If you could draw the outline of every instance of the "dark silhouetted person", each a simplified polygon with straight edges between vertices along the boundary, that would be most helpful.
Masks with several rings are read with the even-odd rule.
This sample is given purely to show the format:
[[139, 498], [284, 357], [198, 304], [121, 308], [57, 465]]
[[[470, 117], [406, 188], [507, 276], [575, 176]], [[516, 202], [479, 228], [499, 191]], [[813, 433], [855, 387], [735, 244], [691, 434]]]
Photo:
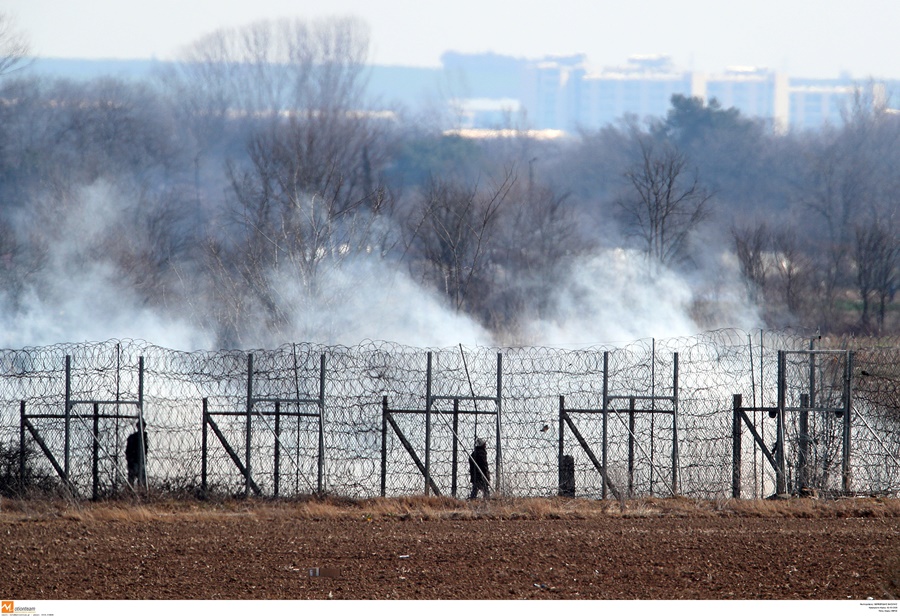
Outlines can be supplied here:
[[488, 498], [490, 493], [489, 483], [490, 475], [487, 456], [486, 444], [483, 439], [477, 439], [475, 446], [469, 461], [469, 471], [472, 488], [470, 499], [475, 499], [480, 491], [483, 493], [484, 498]]
[[125, 455], [127, 464], [128, 482], [132, 487], [142, 487], [146, 488], [146, 475], [145, 471], [146, 455], [149, 449], [147, 440], [146, 423], [141, 419], [136, 425], [137, 429], [133, 433], [129, 435], [126, 441]]

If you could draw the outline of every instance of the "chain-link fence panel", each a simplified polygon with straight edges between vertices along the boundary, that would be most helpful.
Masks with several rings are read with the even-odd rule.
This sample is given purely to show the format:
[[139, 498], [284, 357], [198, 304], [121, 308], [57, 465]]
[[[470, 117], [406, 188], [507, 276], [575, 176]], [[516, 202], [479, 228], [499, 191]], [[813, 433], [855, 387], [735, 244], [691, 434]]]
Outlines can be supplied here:
[[[800, 408], [802, 395], [812, 395], [811, 406], [837, 408], [845, 387], [844, 352], [811, 357], [801, 352], [812, 348], [852, 351], [850, 461], [853, 491], [893, 495], [900, 485], [900, 373], [900, 347], [896, 340], [821, 340], [780, 332], [721, 330], [696, 336], [581, 349], [456, 347], [428, 349], [371, 341], [352, 347], [299, 344], [251, 351], [181, 352], [129, 340], [0, 351], [0, 438], [4, 483], [18, 489], [67, 481], [79, 496], [107, 495], [127, 488], [124, 445], [139, 413], [147, 420], [149, 486], [174, 493], [246, 494], [249, 484], [262, 495], [294, 496], [322, 491], [354, 498], [425, 493], [427, 472], [440, 494], [469, 493], [469, 454], [477, 437], [489, 443], [492, 478], [505, 496], [554, 496], [560, 489], [560, 453], [573, 456], [576, 495], [595, 498], [609, 494], [595, 461], [604, 462], [608, 480], [624, 496], [681, 494], [709, 500], [731, 496], [733, 467], [732, 396], [740, 393], [745, 406], [760, 409], [778, 404], [778, 351], [790, 351], [784, 375], [786, 406]], [[810, 412], [802, 427], [798, 411], [785, 414], [785, 453], [790, 486], [799, 485], [800, 459], [806, 460], [804, 481], [839, 492], [843, 477], [843, 420], [834, 412]], [[775, 490], [774, 469], [753, 439], [745, 438], [739, 471], [745, 496], [765, 497]], [[775, 421], [762, 411], [748, 414], [763, 443], [770, 447], [776, 440]], [[561, 404], [572, 411], [562, 422]]]

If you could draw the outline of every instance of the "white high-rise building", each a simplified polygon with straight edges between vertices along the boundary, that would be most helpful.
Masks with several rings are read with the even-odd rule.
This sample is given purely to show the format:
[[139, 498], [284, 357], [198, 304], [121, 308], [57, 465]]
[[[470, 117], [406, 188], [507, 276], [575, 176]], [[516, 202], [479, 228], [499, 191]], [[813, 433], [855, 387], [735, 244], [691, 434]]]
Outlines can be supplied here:
[[848, 85], [800, 85], [792, 87], [790, 93], [790, 107], [791, 129], [796, 130], [818, 129], [827, 125], [836, 126], [842, 123], [844, 110], [852, 104], [855, 88]]
[[575, 119], [580, 115], [581, 88], [585, 72], [585, 57], [581, 55], [566, 57], [548, 58], [532, 65], [525, 75], [522, 102], [532, 126], [538, 129], [573, 129]]
[[790, 124], [790, 105], [789, 82], [787, 76], [764, 68], [752, 67], [729, 67], [724, 73], [708, 76], [705, 81], [706, 101], [716, 99], [723, 108], [737, 108], [744, 116], [770, 121], [774, 130], [785, 132]]
[[585, 127], [598, 127], [615, 121], [628, 115], [633, 115], [643, 120], [649, 116], [664, 117], [670, 105], [672, 95], [697, 96], [698, 83], [692, 74], [675, 71], [668, 56], [631, 56], [626, 65], [586, 74], [584, 79], [579, 117], [574, 119], [577, 125]]
[[[670, 109], [673, 94], [700, 98], [708, 103], [715, 99], [723, 109], [736, 108], [744, 117], [764, 121], [774, 131], [817, 129], [829, 124], [836, 125], [843, 121], [843, 113], [852, 104], [858, 88], [846, 78], [833, 80], [797, 80], [793, 85], [786, 75], [765, 68], [751, 67], [731, 67], [720, 73], [707, 75], [677, 70], [667, 55], [631, 56], [624, 66], [594, 70], [588, 69], [584, 56], [545, 60], [531, 65], [525, 72], [525, 89], [521, 101], [533, 128], [572, 131], [580, 128], [595, 129], [632, 115], [641, 121], [651, 118], [664, 119]], [[887, 104], [884, 84], [879, 83], [863, 89], [871, 92], [871, 100]]]

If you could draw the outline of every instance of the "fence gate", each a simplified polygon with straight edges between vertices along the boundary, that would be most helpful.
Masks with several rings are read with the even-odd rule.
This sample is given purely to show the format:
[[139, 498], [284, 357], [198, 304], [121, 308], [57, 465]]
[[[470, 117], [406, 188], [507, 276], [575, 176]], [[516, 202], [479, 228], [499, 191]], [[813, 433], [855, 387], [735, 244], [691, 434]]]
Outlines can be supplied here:
[[[72, 373], [72, 357], [65, 355], [65, 393], [63, 413], [29, 411], [24, 400], [20, 404], [19, 461], [19, 484], [24, 489], [26, 482], [28, 447], [28, 434], [73, 496], [78, 494], [80, 463], [90, 460], [91, 470], [91, 498], [96, 501], [104, 491], [115, 492], [123, 476], [118, 457], [123, 433], [137, 429], [137, 424], [144, 418], [144, 356], [139, 357], [137, 372], [137, 390], [135, 399], [122, 397], [122, 374], [118, 352], [115, 369], [114, 399], [87, 398], [73, 398]], [[146, 486], [146, 465], [141, 458], [139, 466], [141, 470], [140, 484]], [[134, 407], [134, 412], [123, 412], [122, 407]], [[61, 441], [62, 464], [57, 458]], [[143, 447], [139, 447], [139, 456], [143, 458]]]
[[[440, 496], [441, 492], [434, 478], [434, 462], [432, 455], [435, 445], [446, 444], [433, 438], [434, 423], [450, 431], [449, 460], [451, 481], [450, 494], [457, 498], [458, 486], [459, 446], [464, 448], [463, 460], [469, 460], [469, 445], [461, 440], [460, 418], [467, 416], [475, 417], [476, 432], [478, 417], [483, 416], [493, 417], [495, 457], [494, 491], [500, 491], [502, 468], [501, 430], [502, 382], [502, 354], [497, 353], [496, 376], [496, 393], [492, 396], [476, 396], [470, 380], [470, 395], [434, 395], [432, 391], [433, 377], [433, 352], [427, 352], [425, 409], [404, 409], [390, 408], [387, 395], [382, 400], [381, 496], [386, 496], [388, 464], [388, 427], [389, 425], [423, 477], [425, 495], [433, 494]], [[397, 415], [424, 415], [424, 455], [420, 456], [410, 440], [398, 424]], [[493, 410], [479, 409], [478, 402], [492, 403]], [[453, 403], [451, 409], [441, 409], [449, 402]], [[461, 408], [461, 403], [470, 404], [472, 408]]]
[[[272, 456], [271, 467], [274, 497], [280, 495], [282, 456], [286, 455], [296, 470], [298, 475], [303, 477], [311, 491], [321, 494], [325, 492], [324, 461], [325, 357], [324, 353], [320, 355], [319, 362], [318, 394], [304, 397], [298, 395], [288, 396], [256, 395], [254, 387], [255, 374], [252, 354], [247, 355], [247, 389], [244, 409], [239, 411], [210, 410], [208, 398], [203, 399], [201, 478], [201, 490], [206, 495], [208, 488], [209, 429], [214, 434], [244, 479], [243, 483], [244, 497], [249, 496], [251, 491], [258, 496], [263, 494], [263, 490], [254, 478], [253, 444], [254, 428], [260, 422], [265, 427], [259, 434], [272, 436]], [[299, 436], [301, 418], [312, 418], [317, 432], [317, 477], [315, 487], [300, 470], [300, 447], [296, 447], [293, 455], [283, 439], [283, 420], [297, 417], [297, 431]], [[223, 430], [216, 422], [216, 418], [244, 418], [244, 428], [243, 459], [238, 453], [239, 448], [232, 445]]]
[[[678, 491], [678, 353], [673, 353], [673, 382], [671, 395], [659, 395], [655, 393], [655, 382], [649, 395], [615, 395], [609, 393], [609, 351], [603, 354], [603, 391], [601, 408], [567, 408], [564, 395], [559, 397], [558, 461], [560, 472], [559, 494], [574, 496], [574, 462], [573, 457], [565, 454], [565, 436], [567, 427], [602, 478], [601, 496], [606, 499], [608, 490], [615, 498], [632, 497], [635, 493], [635, 462], [640, 459], [649, 464], [649, 475], [650, 494], [654, 491], [654, 477], [665, 486], [669, 494], [675, 495]], [[670, 482], [658, 472], [655, 457], [655, 433], [651, 426], [649, 451], [636, 435], [636, 419], [642, 415], [648, 415], [652, 421], [659, 415], [671, 417], [671, 457]], [[623, 494], [620, 487], [616, 487], [610, 476], [609, 435], [611, 421], [615, 421], [627, 434], [627, 492]], [[572, 418], [579, 415], [601, 418], [601, 450], [599, 459]], [[626, 401], [628, 408], [615, 408]]]
[[[779, 351], [777, 369], [777, 404], [773, 407], [743, 407], [741, 394], [734, 395], [732, 428], [733, 442], [732, 497], [741, 498], [742, 422], [747, 426], [753, 438], [753, 453], [759, 450], [775, 475], [775, 495], [805, 494], [817, 491], [840, 491], [846, 494], [851, 492], [851, 414], [853, 352], [844, 350], [811, 350], [805, 351]], [[756, 413], [775, 421], [775, 442], [769, 447], [749, 416]], [[835, 485], [840, 477], [840, 489]]]

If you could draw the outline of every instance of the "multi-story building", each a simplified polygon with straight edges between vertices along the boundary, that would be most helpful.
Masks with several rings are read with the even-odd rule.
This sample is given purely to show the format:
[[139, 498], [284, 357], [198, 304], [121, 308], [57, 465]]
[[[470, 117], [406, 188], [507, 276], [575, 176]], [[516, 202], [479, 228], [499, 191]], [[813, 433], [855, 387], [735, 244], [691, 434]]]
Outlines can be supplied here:
[[696, 96], [700, 85], [692, 74], [675, 71], [668, 56], [631, 56], [625, 66], [585, 74], [581, 91], [580, 114], [569, 122], [585, 127], [596, 127], [611, 123], [629, 115], [642, 119], [649, 116], [662, 117], [667, 113], [672, 95]]
[[584, 55], [561, 57], [550, 57], [532, 64], [524, 73], [522, 95], [522, 106], [526, 113], [529, 123], [537, 129], [573, 129], [581, 112], [582, 85], [584, 81], [586, 60]]
[[[760, 67], [731, 67], [720, 73], [707, 75], [677, 70], [668, 56], [632, 56], [624, 66], [597, 70], [589, 69], [583, 56], [576, 56], [577, 61], [561, 62], [553, 59], [534, 63], [526, 69], [523, 81], [522, 106], [532, 126], [539, 129], [560, 129], [569, 131], [579, 128], [597, 128], [629, 116], [642, 120], [652, 117], [664, 118], [671, 105], [671, 97], [675, 94], [700, 98], [707, 102], [715, 99], [724, 108], [737, 108], [744, 116], [765, 121], [775, 131], [815, 129], [840, 123], [846, 110], [850, 108], [860, 87], [847, 78], [832, 80], [790, 80], [786, 75]], [[863, 87], [863, 91], [872, 93], [872, 101], [890, 102], [883, 83]]]
[[824, 80], [817, 80], [816, 82], [796, 84], [790, 88], [790, 120], [792, 130], [806, 130], [819, 129], [825, 126], [836, 126], [842, 123], [845, 112], [851, 108], [857, 88], [850, 84], [840, 84]]
[[897, 88], [899, 82], [886, 80], [870, 80], [861, 84], [846, 77], [838, 80], [822, 80], [800, 79], [792, 81], [790, 97], [790, 105], [791, 127], [796, 130], [819, 129], [826, 126], [840, 126], [856, 107], [880, 109], [895, 114], [898, 102], [895, 96], [900, 93]]
[[752, 67], [729, 67], [724, 73], [708, 76], [705, 80], [705, 100], [710, 101], [716, 99], [723, 108], [736, 108], [745, 116], [761, 119], [771, 123], [772, 130], [785, 131], [791, 126], [789, 84], [787, 76], [764, 68]]

